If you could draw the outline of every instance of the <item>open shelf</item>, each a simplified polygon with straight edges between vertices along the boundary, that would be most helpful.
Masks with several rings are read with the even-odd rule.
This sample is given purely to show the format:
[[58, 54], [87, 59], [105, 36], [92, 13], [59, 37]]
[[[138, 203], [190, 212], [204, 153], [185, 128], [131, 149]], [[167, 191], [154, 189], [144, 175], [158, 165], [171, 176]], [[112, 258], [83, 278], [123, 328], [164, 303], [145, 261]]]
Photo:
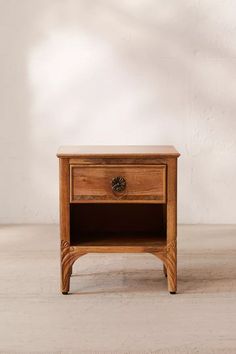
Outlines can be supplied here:
[[75, 246], [96, 248], [101, 247], [115, 248], [120, 246], [136, 248], [144, 247], [155, 248], [166, 245], [166, 217], [165, 219], [166, 208], [166, 204], [114, 204], [110, 203], [104, 204], [89, 204], [84, 203], [82, 204], [70, 204], [70, 229], [71, 245]]

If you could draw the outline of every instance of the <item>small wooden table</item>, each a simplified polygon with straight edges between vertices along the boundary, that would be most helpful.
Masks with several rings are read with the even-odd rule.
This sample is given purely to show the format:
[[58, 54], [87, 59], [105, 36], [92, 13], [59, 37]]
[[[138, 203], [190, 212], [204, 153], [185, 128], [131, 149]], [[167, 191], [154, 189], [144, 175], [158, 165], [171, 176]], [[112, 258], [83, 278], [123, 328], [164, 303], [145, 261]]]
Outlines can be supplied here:
[[177, 159], [180, 155], [173, 146], [65, 146], [59, 148], [58, 153], [60, 169], [60, 224], [61, 246], [61, 290], [63, 294], [68, 294], [73, 263], [81, 256], [88, 253], [118, 253], [122, 252], [129, 253], [145, 252], [155, 254], [163, 263], [163, 268], [168, 284], [168, 289], [171, 294], [177, 293], [177, 250], [176, 246], [177, 232]]

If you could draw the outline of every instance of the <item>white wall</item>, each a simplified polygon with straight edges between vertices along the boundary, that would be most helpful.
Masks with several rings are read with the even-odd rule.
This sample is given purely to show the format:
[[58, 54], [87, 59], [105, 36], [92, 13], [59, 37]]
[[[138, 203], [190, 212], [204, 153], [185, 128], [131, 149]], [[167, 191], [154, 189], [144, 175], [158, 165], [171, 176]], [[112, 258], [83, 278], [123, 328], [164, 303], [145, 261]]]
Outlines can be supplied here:
[[179, 222], [190, 223], [236, 223], [236, 2], [228, 0], [177, 0], [173, 1], [141, 0], [63, 0], [0, 0], [0, 159], [1, 163], [0, 178], [0, 223], [33, 222], [49, 223], [58, 221], [58, 162], [55, 155], [58, 146], [62, 144], [173, 144], [183, 153], [179, 161]]

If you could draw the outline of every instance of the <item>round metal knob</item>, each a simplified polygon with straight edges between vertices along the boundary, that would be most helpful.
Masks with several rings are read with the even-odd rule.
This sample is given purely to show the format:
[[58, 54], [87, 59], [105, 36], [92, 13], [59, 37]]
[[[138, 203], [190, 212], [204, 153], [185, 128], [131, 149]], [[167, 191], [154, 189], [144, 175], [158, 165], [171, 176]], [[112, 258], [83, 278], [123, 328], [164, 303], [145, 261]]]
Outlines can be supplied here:
[[126, 181], [123, 176], [118, 176], [113, 178], [111, 183], [112, 185], [112, 190], [115, 192], [123, 192], [125, 190], [126, 186]]

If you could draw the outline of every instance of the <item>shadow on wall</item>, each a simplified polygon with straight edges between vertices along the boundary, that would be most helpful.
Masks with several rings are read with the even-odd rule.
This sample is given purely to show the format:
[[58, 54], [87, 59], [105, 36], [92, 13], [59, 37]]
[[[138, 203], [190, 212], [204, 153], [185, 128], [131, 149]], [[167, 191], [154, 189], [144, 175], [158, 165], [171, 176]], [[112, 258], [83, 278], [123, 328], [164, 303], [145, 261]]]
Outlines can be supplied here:
[[[10, 88], [4, 94], [7, 102], [21, 98], [19, 104], [10, 105], [6, 103], [6, 127], [11, 130], [12, 148], [15, 152], [15, 159], [11, 166], [13, 191], [9, 204], [13, 218], [17, 211], [14, 205], [14, 196], [22, 200], [20, 219], [24, 216], [35, 221], [57, 221], [57, 164], [55, 154], [58, 144], [175, 144], [182, 154], [180, 161], [179, 210], [180, 222], [233, 222], [236, 215], [229, 203], [224, 205], [220, 199], [219, 194], [232, 201], [232, 191], [229, 187], [236, 178], [236, 168], [232, 170], [231, 161], [236, 147], [235, 138], [236, 122], [234, 118], [236, 112], [235, 99], [236, 88], [235, 71], [235, 21], [236, 5], [206, 1], [183, 1], [169, 2], [143, 1], [135, 2], [113, 1], [73, 1], [67, 2], [43, 1], [36, 4], [23, 0], [18, 11], [18, 1], [3, 2], [5, 11], [4, 15], [7, 33], [5, 42], [7, 55], [5, 60], [10, 63], [4, 77]], [[18, 180], [14, 173], [17, 166], [23, 175]], [[16, 140], [22, 150], [20, 163]], [[6, 138], [5, 147], [10, 144], [10, 138]], [[5, 187], [9, 181], [6, 173]], [[23, 188], [18, 188], [23, 179]], [[9, 158], [4, 162], [9, 165]], [[231, 167], [231, 175], [227, 172]]]

